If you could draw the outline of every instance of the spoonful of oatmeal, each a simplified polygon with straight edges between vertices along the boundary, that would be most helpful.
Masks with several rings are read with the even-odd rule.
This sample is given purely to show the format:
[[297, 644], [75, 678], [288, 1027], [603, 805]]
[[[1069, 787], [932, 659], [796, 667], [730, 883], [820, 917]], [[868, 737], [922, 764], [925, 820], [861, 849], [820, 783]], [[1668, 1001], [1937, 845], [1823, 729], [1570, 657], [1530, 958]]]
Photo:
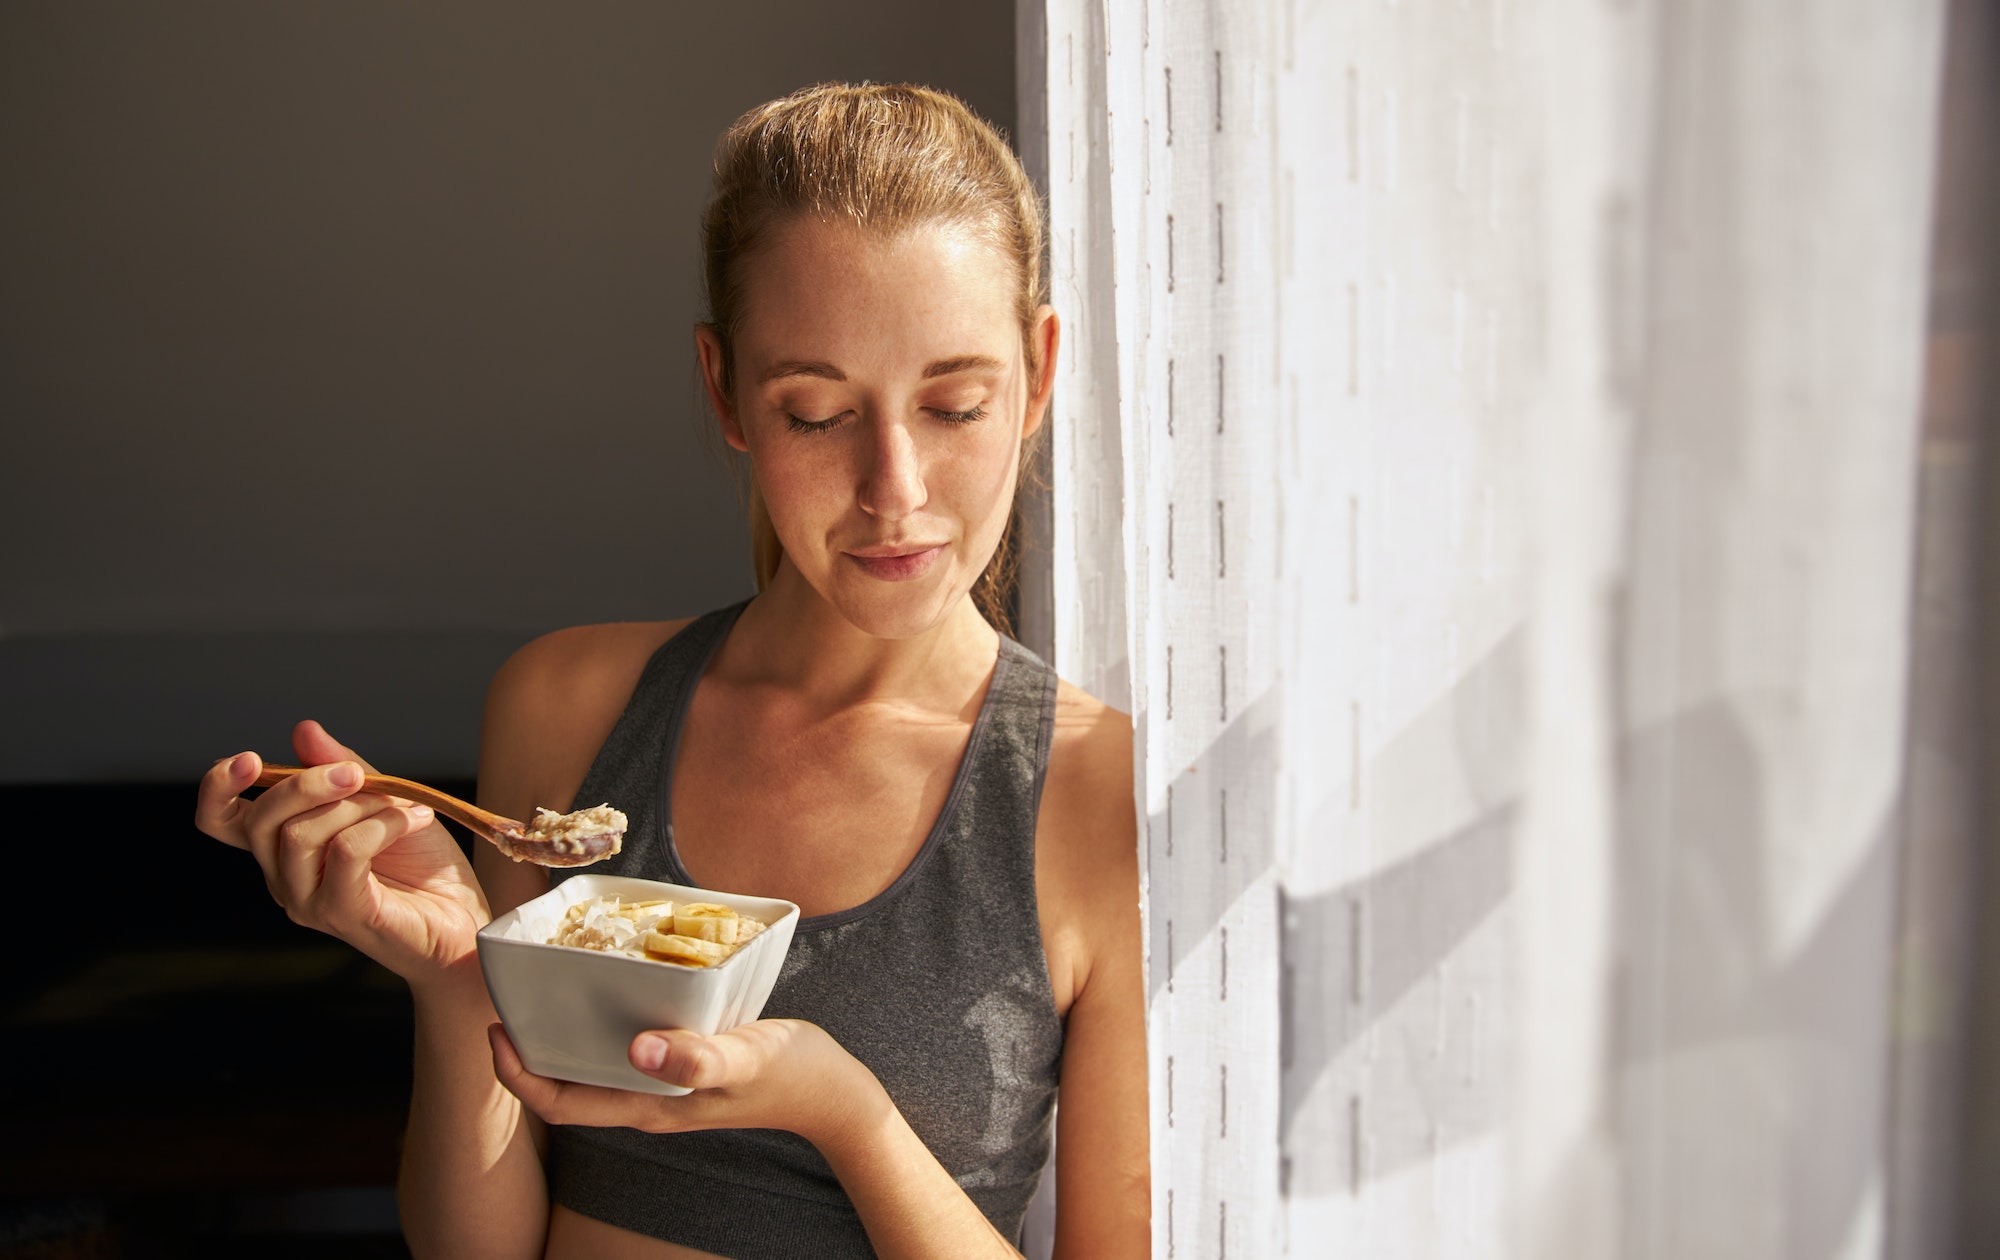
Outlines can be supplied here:
[[[365, 774], [360, 790], [400, 797], [429, 806], [494, 845], [509, 858], [547, 867], [586, 866], [618, 853], [629, 821], [624, 813], [605, 804], [565, 814], [537, 807], [534, 817], [526, 823], [504, 817], [423, 784], [394, 776]], [[267, 764], [252, 786], [268, 787], [302, 771], [303, 767]]]

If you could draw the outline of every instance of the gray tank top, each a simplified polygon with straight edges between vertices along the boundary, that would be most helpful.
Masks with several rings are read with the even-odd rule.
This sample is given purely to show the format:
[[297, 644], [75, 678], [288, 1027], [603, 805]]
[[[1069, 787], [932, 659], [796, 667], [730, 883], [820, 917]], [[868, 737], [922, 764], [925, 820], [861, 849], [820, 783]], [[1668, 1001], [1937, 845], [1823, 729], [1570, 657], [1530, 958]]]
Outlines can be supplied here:
[[[1056, 676], [1033, 653], [1003, 635], [996, 667], [943, 809], [913, 861], [883, 893], [851, 909], [802, 920], [763, 1015], [816, 1022], [875, 1073], [919, 1137], [1000, 1232], [1018, 1243], [1024, 1212], [1046, 1161], [1063, 1034], [1040, 936], [1034, 873], [1035, 826], [1054, 719]], [[660, 1135], [631, 1130], [552, 1126], [548, 1174], [554, 1201], [582, 1214], [648, 1235], [741, 1260], [830, 1260], [874, 1255], [858, 1215], [826, 1162], [811, 1144], [789, 1132], [751, 1129]], [[608, 802], [628, 813], [629, 829], [620, 854], [587, 870], [693, 884], [676, 851], [670, 805], [675, 750], [696, 683], [741, 611], [741, 603], [691, 623], [655, 653], [580, 788], [573, 807]]]

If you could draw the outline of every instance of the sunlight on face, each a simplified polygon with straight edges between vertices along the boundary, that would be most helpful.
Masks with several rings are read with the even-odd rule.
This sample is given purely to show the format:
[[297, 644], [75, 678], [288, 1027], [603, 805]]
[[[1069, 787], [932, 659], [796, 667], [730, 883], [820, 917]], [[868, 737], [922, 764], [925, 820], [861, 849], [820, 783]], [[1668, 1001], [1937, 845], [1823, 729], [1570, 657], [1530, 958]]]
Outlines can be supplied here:
[[1014, 306], [1015, 273], [1006, 256], [969, 229], [934, 223], [887, 235], [847, 223], [799, 220], [776, 233], [743, 263], [744, 318], [735, 344], [735, 412], [723, 420], [727, 440], [748, 453], [787, 561], [811, 587], [859, 628], [887, 637], [908, 637], [936, 625], [964, 598], [1001, 542], [1011, 507], [1022, 439], [1040, 419]]

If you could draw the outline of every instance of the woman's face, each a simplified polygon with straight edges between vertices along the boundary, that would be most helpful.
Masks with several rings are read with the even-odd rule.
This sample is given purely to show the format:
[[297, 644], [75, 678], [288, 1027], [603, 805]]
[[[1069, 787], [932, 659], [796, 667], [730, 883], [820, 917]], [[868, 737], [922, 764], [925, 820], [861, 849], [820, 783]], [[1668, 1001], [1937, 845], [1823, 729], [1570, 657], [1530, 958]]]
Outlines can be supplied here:
[[1045, 307], [1032, 330], [1043, 355], [1042, 384], [1032, 379], [1014, 306], [1016, 276], [1006, 256], [971, 231], [949, 224], [922, 225], [890, 235], [841, 222], [798, 220], [775, 232], [742, 265], [743, 316], [734, 349], [733, 400], [717, 390], [721, 348], [705, 330], [699, 340], [705, 376], [728, 442], [747, 453], [785, 555], [809, 585], [857, 627], [883, 637], [906, 638], [938, 625], [968, 593], [1005, 533], [1022, 443], [1043, 419], [1056, 346], [1056, 321]]

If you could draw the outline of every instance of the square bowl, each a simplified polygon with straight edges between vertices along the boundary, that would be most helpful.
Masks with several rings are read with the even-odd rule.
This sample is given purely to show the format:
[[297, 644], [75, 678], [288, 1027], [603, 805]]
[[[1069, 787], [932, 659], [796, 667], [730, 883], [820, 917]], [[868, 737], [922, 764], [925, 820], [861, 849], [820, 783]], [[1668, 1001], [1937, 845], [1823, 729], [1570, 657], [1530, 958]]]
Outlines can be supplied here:
[[[786, 900], [735, 895], [650, 880], [606, 875], [578, 875], [491, 921], [478, 933], [477, 944], [483, 974], [496, 1009], [526, 1068], [541, 1076], [655, 1094], [681, 1095], [690, 1091], [641, 1073], [628, 1062], [629, 1043], [642, 1030], [685, 1028], [712, 1035], [756, 1019], [776, 982], [799, 918], [799, 906]], [[570, 904], [611, 895], [630, 901], [662, 899], [716, 903], [766, 923], [766, 928], [717, 965], [693, 967], [549, 943]]]

